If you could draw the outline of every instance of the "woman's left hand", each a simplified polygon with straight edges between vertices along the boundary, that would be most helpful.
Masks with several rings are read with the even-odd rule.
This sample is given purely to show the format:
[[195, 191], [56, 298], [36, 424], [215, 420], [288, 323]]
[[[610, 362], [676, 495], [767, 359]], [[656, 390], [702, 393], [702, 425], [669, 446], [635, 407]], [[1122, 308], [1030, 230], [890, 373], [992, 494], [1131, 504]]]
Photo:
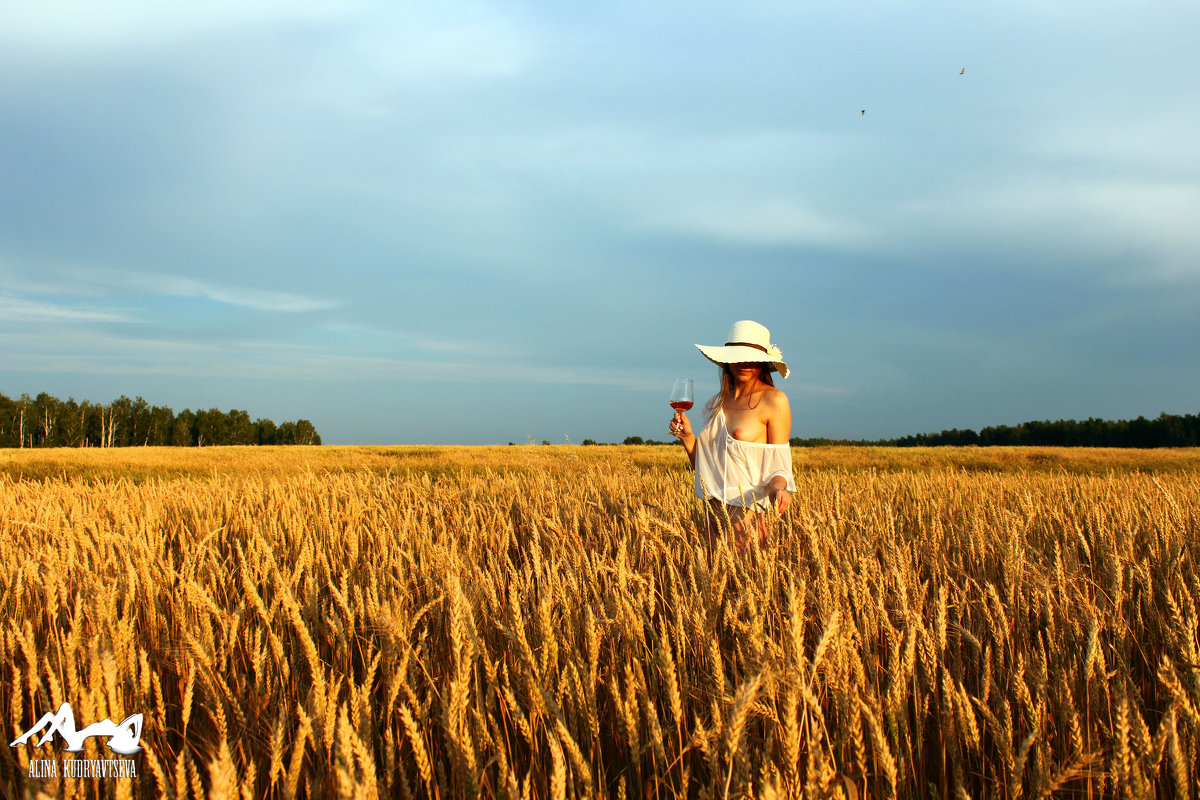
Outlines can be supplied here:
[[789, 508], [791, 503], [790, 493], [786, 489], [780, 488], [771, 492], [771, 500], [777, 511], [781, 515], [785, 514]]

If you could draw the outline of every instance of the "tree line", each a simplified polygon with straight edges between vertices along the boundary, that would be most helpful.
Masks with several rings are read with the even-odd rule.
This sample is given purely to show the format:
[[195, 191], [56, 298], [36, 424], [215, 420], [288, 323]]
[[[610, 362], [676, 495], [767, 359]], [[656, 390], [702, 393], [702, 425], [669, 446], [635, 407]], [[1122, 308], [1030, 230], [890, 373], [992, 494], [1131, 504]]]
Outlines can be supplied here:
[[[789, 444], [794, 447], [842, 446], [1052, 446], [1129, 448], [1200, 447], [1200, 415], [1171, 415], [1163, 413], [1155, 419], [1147, 419], [1141, 416], [1133, 420], [1108, 420], [1092, 418], [1083, 421], [1069, 420], [1024, 422], [1014, 426], [1005, 425], [986, 427], [979, 431], [953, 429], [881, 440], [813, 438], [792, 437]], [[676, 440], [662, 441], [629, 435], [622, 443], [628, 445], [673, 445]], [[600, 443], [586, 438], [581, 444], [594, 445]]]
[[105, 405], [70, 399], [64, 401], [43, 392], [33, 399], [26, 394], [13, 400], [0, 393], [0, 448], [46, 447], [210, 446], [223, 445], [320, 445], [321, 439], [312, 423], [305, 419], [278, 424], [268, 419], [251, 419], [247, 411], [234, 409], [227, 412], [216, 409], [192, 411], [188, 409], [176, 414], [168, 407], [151, 405], [141, 397], [132, 400], [123, 396]]
[[1172, 415], [1163, 413], [1154, 420], [1140, 416], [1133, 420], [1107, 420], [1092, 418], [1085, 420], [1031, 421], [1012, 426], [1003, 425], [984, 428], [980, 431], [951, 429], [936, 433], [914, 435], [888, 441], [892, 446], [911, 446], [968, 445], [987, 446], [1010, 445], [1139, 448], [1200, 446], [1200, 415]]

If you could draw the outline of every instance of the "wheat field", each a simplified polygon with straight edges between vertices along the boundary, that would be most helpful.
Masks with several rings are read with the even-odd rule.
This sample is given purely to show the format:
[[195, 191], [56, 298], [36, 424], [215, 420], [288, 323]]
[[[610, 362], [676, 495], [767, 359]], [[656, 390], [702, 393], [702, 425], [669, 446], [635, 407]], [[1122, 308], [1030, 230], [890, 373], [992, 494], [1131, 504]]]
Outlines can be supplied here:
[[[326, 798], [800, 797], [881, 798], [1196, 797], [1200, 767], [1199, 454], [1195, 451], [797, 449], [794, 506], [758, 551], [707, 550], [684, 456], [675, 447], [520, 447], [484, 448], [226, 448], [206, 450], [0, 451], [0, 710], [11, 741], [68, 700], [80, 724], [144, 714], [136, 779], [30, 777], [30, 760], [61, 757], [61, 744], [13, 747], [0, 761], [0, 797]], [[103, 759], [103, 737], [92, 737], [81, 756]]]

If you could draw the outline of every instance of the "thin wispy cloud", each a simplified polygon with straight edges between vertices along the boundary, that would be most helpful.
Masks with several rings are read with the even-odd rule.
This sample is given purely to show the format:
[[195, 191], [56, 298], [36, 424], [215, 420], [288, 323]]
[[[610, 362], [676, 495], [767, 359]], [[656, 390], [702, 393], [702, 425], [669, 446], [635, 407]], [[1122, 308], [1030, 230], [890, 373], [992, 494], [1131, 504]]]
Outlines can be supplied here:
[[37, 301], [0, 294], [0, 320], [8, 322], [52, 324], [59, 323], [124, 323], [137, 322], [136, 318], [125, 311], [107, 308], [87, 307]]
[[451, 354], [478, 358], [511, 359], [518, 356], [517, 349], [503, 342], [461, 338], [448, 331], [423, 330], [419, 332], [406, 331], [403, 320], [398, 320], [398, 328], [387, 328], [343, 321], [324, 323], [318, 329], [330, 335], [331, 340], [350, 342], [370, 342], [372, 349], [383, 349], [395, 352], [411, 352], [427, 355]]
[[873, 238], [869, 229], [859, 222], [822, 213], [795, 201], [783, 199], [726, 197], [709, 203], [683, 198], [668, 208], [648, 215], [644, 223], [646, 228], [755, 246], [792, 245], [847, 248], [860, 248], [868, 246]]
[[502, 359], [374, 357], [310, 346], [250, 340], [238, 340], [215, 344], [179, 339], [147, 338], [65, 331], [51, 337], [25, 333], [0, 334], [0, 345], [12, 354], [9, 368], [39, 372], [76, 371], [82, 373], [117, 375], [154, 375], [226, 379], [243, 378], [337, 382], [402, 382], [410, 384], [453, 383], [496, 385], [526, 384], [613, 387], [638, 391], [660, 391], [663, 381], [660, 375], [645, 369], [636, 371], [578, 367], [553, 367]]
[[149, 277], [143, 284], [146, 291], [156, 291], [166, 295], [185, 297], [203, 297], [217, 302], [270, 312], [293, 313], [308, 312], [334, 308], [340, 304], [335, 301], [306, 297], [290, 293], [243, 287], [216, 285], [188, 278], [171, 277], [163, 279]]
[[[159, 297], [202, 298], [218, 303], [243, 307], [263, 312], [300, 313], [332, 309], [341, 306], [341, 301], [328, 297], [322, 298], [246, 285], [223, 283], [177, 274], [121, 269], [75, 263], [26, 263], [21, 265], [0, 263], [0, 276], [9, 288], [9, 307], [15, 309], [18, 294], [27, 298], [102, 297]], [[79, 310], [93, 321], [125, 321], [122, 312]], [[25, 300], [31, 306], [62, 307], [64, 315], [71, 309], [70, 304]]]
[[63, 283], [64, 291], [78, 291], [80, 287], [87, 286], [89, 291], [105, 291], [111, 294], [125, 294], [132, 292], [146, 296], [201, 298], [224, 304], [244, 307], [264, 312], [299, 313], [335, 308], [341, 304], [336, 300], [310, 297], [288, 292], [263, 289], [251, 286], [217, 283], [197, 278], [172, 274], [101, 268], [86, 268], [72, 267], [68, 271], [72, 279]]

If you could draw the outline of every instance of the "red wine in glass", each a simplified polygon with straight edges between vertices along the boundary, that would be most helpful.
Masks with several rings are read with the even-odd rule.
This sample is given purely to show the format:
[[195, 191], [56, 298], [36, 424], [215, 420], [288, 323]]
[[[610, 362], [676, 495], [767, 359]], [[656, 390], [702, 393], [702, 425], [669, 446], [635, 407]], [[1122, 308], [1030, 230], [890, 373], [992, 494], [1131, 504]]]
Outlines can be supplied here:
[[689, 410], [694, 406], [693, 387], [693, 381], [689, 378], [676, 378], [670, 398], [669, 403], [672, 408], [680, 412]]

